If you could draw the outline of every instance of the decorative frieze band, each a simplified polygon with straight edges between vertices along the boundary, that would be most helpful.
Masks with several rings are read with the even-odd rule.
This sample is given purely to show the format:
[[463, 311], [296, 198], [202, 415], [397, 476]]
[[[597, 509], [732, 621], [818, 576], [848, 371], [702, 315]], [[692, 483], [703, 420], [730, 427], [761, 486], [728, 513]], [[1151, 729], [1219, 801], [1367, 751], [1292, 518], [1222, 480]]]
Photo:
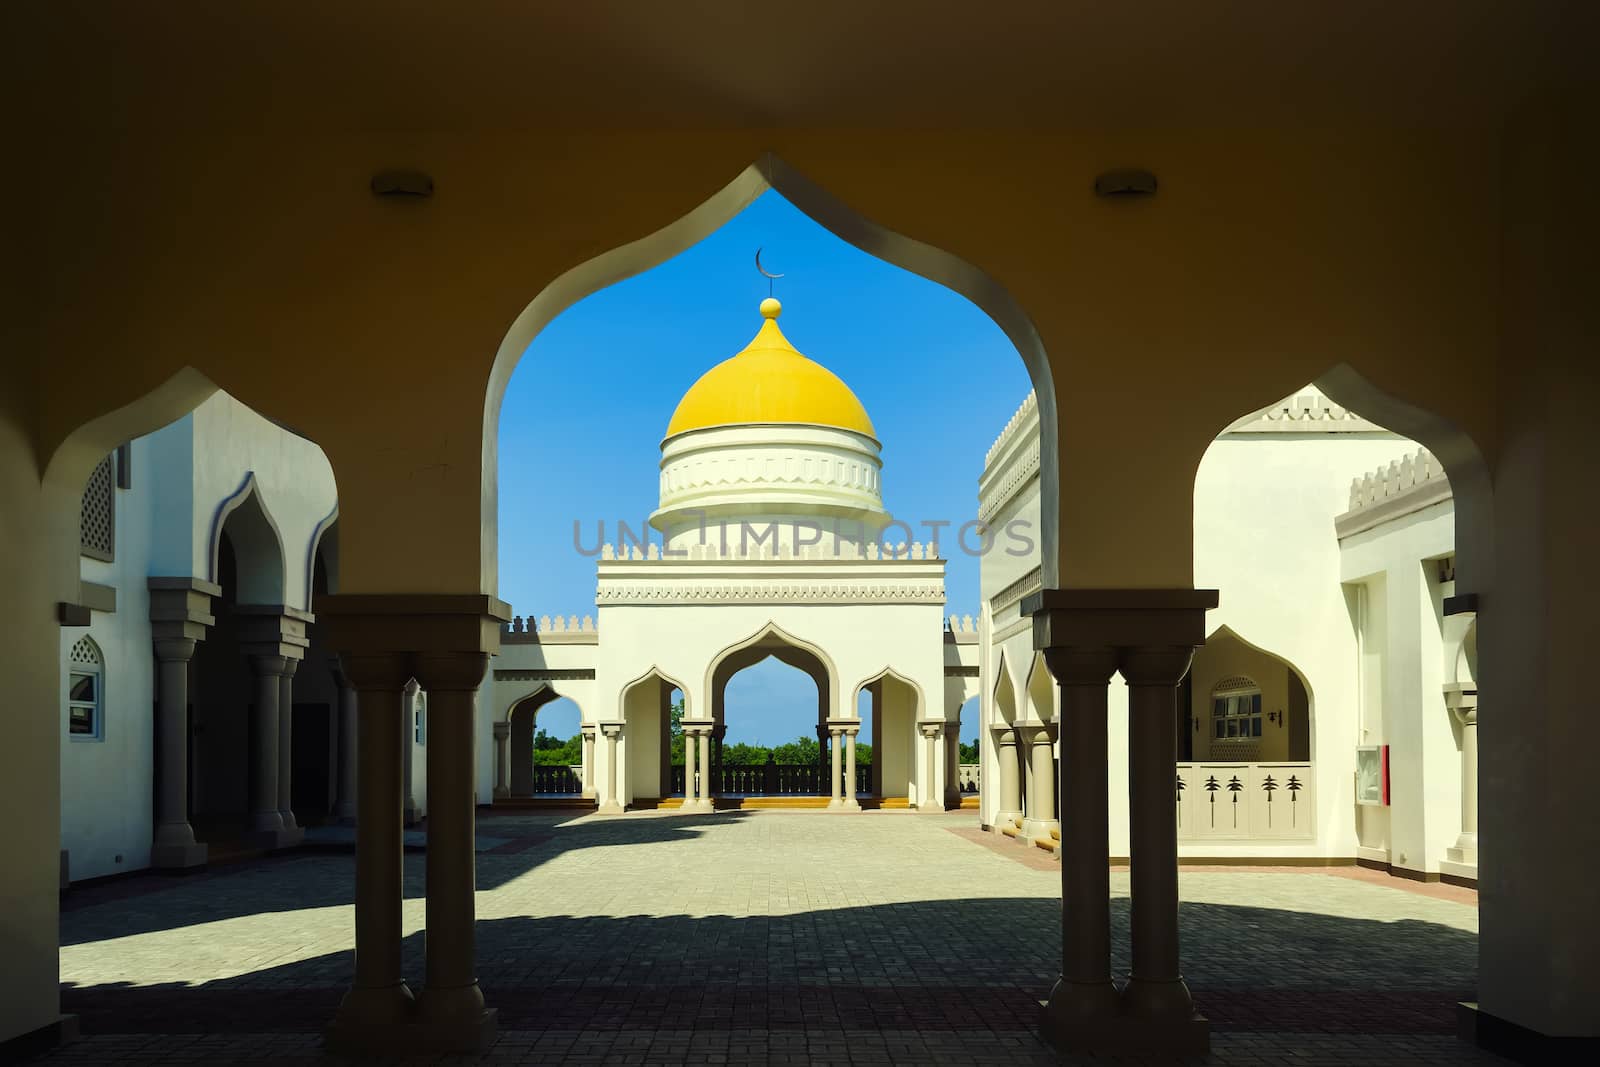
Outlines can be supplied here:
[[492, 672], [496, 681], [537, 681], [592, 680], [596, 677], [594, 669], [537, 669], [497, 668]]
[[1003, 508], [1030, 479], [1036, 477], [1040, 470], [1040, 447], [1037, 438], [1005, 471], [1004, 477], [997, 487], [985, 485], [980, 491], [980, 505], [977, 515], [980, 521], [987, 523]]
[[607, 581], [602, 583], [597, 592], [597, 604], [806, 603], [850, 604], [855, 603], [911, 603], [944, 604], [945, 595], [942, 581], [891, 583], [830, 583], [734, 582], [716, 583]]
[[1426, 448], [1352, 481], [1348, 511], [1335, 518], [1336, 537], [1342, 539], [1451, 498], [1451, 486], [1439, 461]]
[[1035, 567], [996, 593], [991, 602], [991, 614], [996, 615], [1029, 594], [1042, 588], [1042, 567]]

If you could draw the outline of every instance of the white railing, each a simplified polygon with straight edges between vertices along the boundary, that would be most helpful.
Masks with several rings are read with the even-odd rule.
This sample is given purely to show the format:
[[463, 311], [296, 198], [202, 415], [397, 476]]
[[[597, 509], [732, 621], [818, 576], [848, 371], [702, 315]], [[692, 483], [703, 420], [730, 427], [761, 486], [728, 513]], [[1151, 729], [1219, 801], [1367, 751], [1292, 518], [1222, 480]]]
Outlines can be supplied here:
[[976, 792], [980, 789], [980, 764], [958, 764], [958, 786], [963, 793]]
[[1236, 840], [1314, 840], [1315, 778], [1311, 762], [1251, 763], [1208, 762], [1176, 764], [1176, 800], [1179, 841]]

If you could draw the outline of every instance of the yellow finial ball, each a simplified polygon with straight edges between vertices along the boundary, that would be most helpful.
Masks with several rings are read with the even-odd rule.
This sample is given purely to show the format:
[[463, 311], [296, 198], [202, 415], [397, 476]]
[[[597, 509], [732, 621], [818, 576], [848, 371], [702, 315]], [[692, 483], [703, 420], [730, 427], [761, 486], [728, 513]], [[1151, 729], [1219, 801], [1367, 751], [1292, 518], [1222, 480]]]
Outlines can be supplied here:
[[779, 317], [782, 309], [782, 304], [776, 298], [768, 297], [761, 302], [759, 309], [762, 316], [768, 319], [775, 319]]

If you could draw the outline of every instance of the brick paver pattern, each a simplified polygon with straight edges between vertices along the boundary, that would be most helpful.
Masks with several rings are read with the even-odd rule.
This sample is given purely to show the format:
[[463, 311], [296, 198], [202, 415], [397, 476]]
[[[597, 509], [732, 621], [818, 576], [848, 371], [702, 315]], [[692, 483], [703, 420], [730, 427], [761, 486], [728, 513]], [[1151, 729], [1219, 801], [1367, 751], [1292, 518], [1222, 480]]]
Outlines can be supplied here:
[[[975, 833], [971, 811], [934, 816], [908, 813], [734, 812], [693, 816], [653, 813], [624, 816], [488, 815], [480, 832], [507, 842], [478, 855], [478, 958], [484, 995], [499, 1011], [500, 1036], [488, 1061], [542, 1063], [1057, 1063], [1035, 1032], [1038, 1009], [1060, 967], [1060, 877], [1057, 862], [1008, 840]], [[148, 875], [68, 893], [61, 920], [63, 1011], [79, 1013], [84, 1038], [48, 1057], [51, 1062], [324, 1062], [319, 1036], [352, 974], [353, 860], [348, 853], [302, 852], [242, 863], [184, 877]], [[1476, 990], [1477, 909], [1469, 902], [1410, 891], [1403, 885], [1318, 870], [1182, 870], [1180, 915], [1186, 978], [1213, 1027], [1213, 1064], [1497, 1062], [1454, 1039], [1454, 1004]], [[406, 857], [406, 978], [422, 984], [423, 856]], [[1126, 972], [1128, 874], [1112, 871], [1115, 967]]]

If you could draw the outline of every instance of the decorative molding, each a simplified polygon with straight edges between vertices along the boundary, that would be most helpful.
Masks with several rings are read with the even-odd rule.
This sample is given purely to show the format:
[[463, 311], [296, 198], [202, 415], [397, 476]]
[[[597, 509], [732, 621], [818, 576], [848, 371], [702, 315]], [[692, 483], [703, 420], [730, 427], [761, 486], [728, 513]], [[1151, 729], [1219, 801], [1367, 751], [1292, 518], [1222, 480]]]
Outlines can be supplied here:
[[1029, 480], [1039, 475], [1041, 458], [1039, 442], [1036, 438], [1028, 448], [1019, 454], [1018, 458], [1004, 468], [1005, 474], [997, 489], [992, 485], [981, 486], [978, 519], [986, 524], [1008, 504]]
[[1030, 419], [1037, 422], [1037, 392], [1031, 390], [1007, 422], [987, 452], [985, 458], [985, 469], [989, 467], [1004, 448], [1008, 444], [1021, 432], [1024, 422]]
[[704, 583], [689, 581], [637, 581], [611, 580], [602, 582], [597, 593], [597, 604], [809, 603], [915, 603], [944, 604], [945, 593], [942, 578], [918, 581], [864, 583], [825, 580], [797, 583], [753, 580]]
[[553, 681], [576, 680], [592, 680], [597, 676], [593, 668], [554, 669], [495, 668], [492, 675], [496, 681]]
[[515, 616], [501, 628], [501, 640], [503, 644], [599, 644], [598, 628], [591, 614], [585, 614], [580, 621], [578, 615], [560, 616], [543, 615], [537, 620], [531, 615], [527, 617]]
[[[934, 561], [941, 559], [938, 542], [903, 542], [881, 546], [875, 541], [860, 543], [840, 540], [835, 547], [828, 544], [827, 535], [818, 544], [801, 546], [798, 552], [787, 542], [775, 545], [764, 542], [750, 551], [740, 551], [730, 543], [726, 550], [715, 540], [667, 552], [658, 544], [602, 544], [599, 557], [602, 563], [625, 563], [640, 562], [673, 565], [707, 562], [766, 562], [789, 563], [865, 561], [878, 562]], [[776, 522], [756, 525], [788, 525]]]
[[1270, 434], [1391, 433], [1386, 428], [1334, 403], [1316, 388], [1309, 386], [1293, 395], [1241, 418], [1228, 426], [1222, 434]]
[[949, 677], [980, 677], [981, 668], [977, 665], [947, 665], [944, 669], [944, 676]]
[[1024, 615], [1019, 619], [993, 632], [991, 638], [991, 646], [998, 646], [1011, 637], [1018, 633], [1026, 631], [1031, 633], [1033, 626], [1032, 617]]
[[1352, 481], [1348, 511], [1335, 518], [1335, 533], [1340, 540], [1453, 498], [1451, 486], [1440, 462], [1424, 448]]
[[998, 592], [991, 599], [991, 614], [996, 615], [1017, 601], [1043, 587], [1042, 567], [1036, 566]]

